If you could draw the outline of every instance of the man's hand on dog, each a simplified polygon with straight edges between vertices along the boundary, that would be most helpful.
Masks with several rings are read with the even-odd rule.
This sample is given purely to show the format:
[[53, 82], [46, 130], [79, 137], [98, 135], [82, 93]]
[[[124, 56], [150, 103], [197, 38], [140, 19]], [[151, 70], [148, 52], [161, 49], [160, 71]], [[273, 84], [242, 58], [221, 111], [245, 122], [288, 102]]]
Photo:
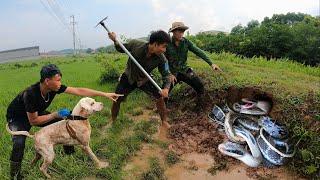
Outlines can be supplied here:
[[60, 118], [64, 118], [70, 115], [70, 110], [66, 108], [62, 109], [60, 109], [57, 113], [57, 114], [59, 117]]
[[111, 100], [115, 102], [116, 102], [119, 97], [124, 96], [123, 94], [110, 93], [106, 93], [106, 95], [105, 96]]

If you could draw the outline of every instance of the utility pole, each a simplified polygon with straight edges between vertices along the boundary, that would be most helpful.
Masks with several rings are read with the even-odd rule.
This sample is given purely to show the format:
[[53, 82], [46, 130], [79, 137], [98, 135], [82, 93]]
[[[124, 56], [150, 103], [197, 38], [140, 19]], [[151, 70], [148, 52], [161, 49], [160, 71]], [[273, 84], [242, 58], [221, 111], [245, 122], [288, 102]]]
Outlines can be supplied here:
[[76, 45], [75, 42], [76, 44], [75, 39], [75, 25], [76, 23], [74, 19], [74, 15], [69, 16], [71, 17], [71, 22], [73, 34], [73, 54], [76, 55]]
[[81, 40], [79, 38], [79, 51], [78, 51], [80, 56], [81, 56], [81, 52], [82, 48]]

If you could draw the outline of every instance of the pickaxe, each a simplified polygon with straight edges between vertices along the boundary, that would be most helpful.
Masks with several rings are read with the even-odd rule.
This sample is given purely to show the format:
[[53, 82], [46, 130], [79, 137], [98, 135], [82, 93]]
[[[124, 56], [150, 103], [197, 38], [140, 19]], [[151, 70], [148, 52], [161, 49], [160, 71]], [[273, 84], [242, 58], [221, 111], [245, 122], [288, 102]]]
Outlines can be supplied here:
[[[160, 93], [162, 90], [159, 86], [151, 77], [137, 61], [125, 47], [117, 38], [117, 36], [115, 40], [123, 50], [131, 59], [145, 75], [159, 91]], [[98, 21], [98, 24], [94, 27], [97, 27], [99, 25], [103, 26], [105, 30], [109, 33], [111, 33], [111, 32], [106, 26], [104, 22], [108, 17], [103, 18], [99, 23]]]

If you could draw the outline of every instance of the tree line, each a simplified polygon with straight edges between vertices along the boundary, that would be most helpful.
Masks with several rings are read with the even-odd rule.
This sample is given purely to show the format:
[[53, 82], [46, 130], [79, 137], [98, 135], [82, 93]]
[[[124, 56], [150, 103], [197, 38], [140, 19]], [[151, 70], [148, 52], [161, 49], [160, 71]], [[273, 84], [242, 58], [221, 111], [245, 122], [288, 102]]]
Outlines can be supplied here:
[[313, 16], [301, 13], [288, 13], [286, 14], [276, 14], [272, 16], [272, 18], [267, 17], [260, 23], [256, 20], [250, 21], [245, 27], [240, 24], [232, 28], [231, 33], [220, 33], [216, 34], [204, 33], [199, 33], [193, 36], [188, 36], [188, 38], [194, 42], [197, 46], [207, 51], [219, 53], [222, 52], [230, 52], [245, 57], [262, 56], [268, 59], [272, 59], [287, 58], [307, 65], [316, 66], [320, 66], [320, 17], [313, 17]]

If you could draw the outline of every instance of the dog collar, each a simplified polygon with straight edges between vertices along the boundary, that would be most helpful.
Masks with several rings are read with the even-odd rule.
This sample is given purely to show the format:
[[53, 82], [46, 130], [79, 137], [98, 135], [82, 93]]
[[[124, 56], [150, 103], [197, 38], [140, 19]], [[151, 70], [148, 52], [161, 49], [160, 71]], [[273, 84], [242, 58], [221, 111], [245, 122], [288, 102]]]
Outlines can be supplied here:
[[81, 116], [68, 115], [70, 116], [66, 116], [68, 117], [65, 119], [72, 120], [85, 120], [89, 119]]

